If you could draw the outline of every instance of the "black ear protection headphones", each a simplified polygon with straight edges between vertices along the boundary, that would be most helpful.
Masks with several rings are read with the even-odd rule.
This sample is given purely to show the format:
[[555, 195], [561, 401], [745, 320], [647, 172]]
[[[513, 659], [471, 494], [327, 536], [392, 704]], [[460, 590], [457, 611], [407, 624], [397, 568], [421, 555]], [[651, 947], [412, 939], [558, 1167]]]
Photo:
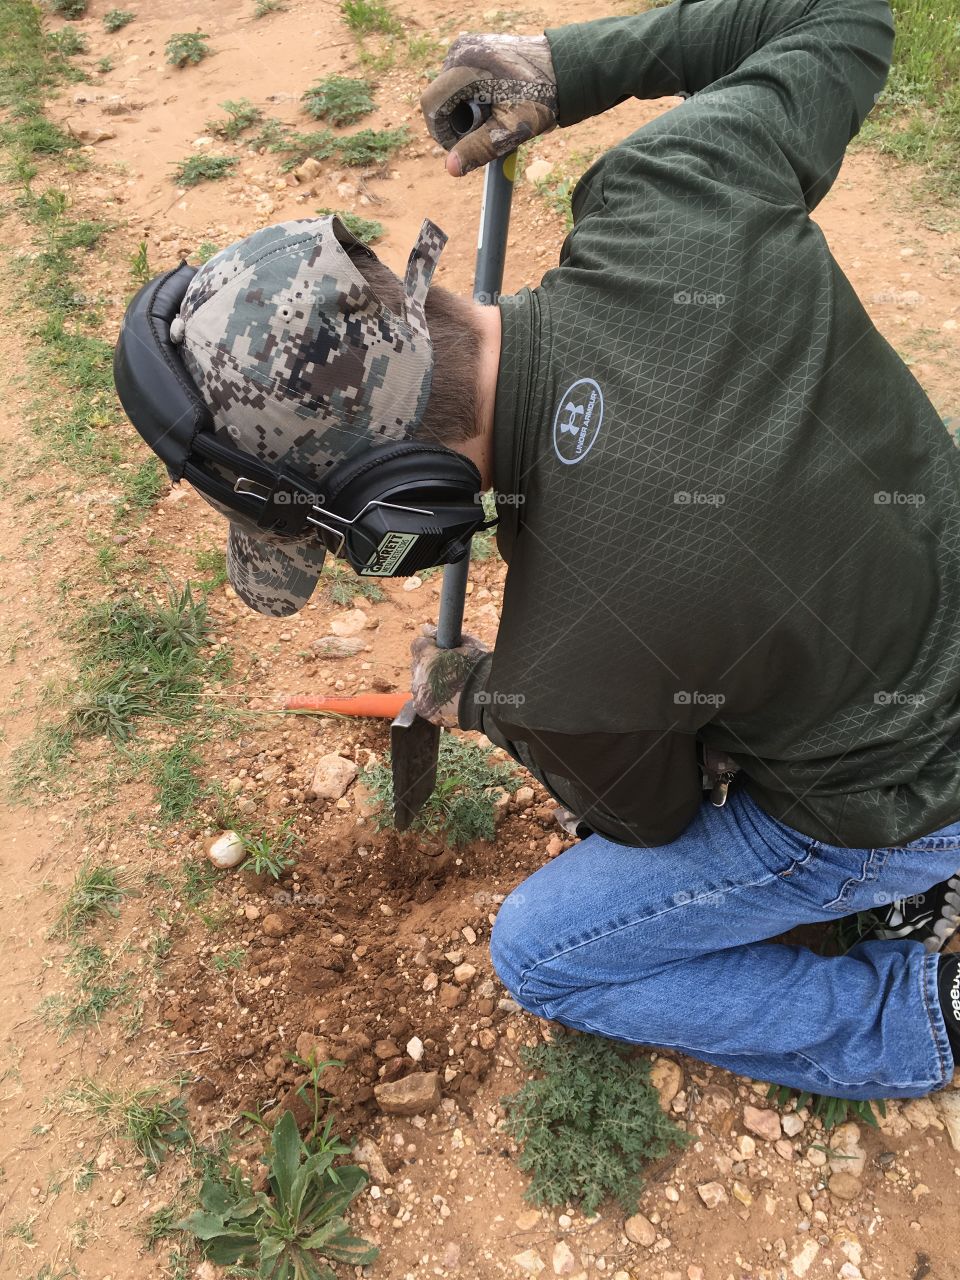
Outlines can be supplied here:
[[488, 527], [480, 499], [481, 476], [473, 461], [443, 446], [398, 440], [372, 446], [352, 459], [332, 466], [320, 482], [286, 465], [271, 465], [217, 438], [212, 416], [188, 374], [178, 347], [171, 341], [170, 328], [196, 270], [184, 263], [143, 286], [128, 306], [114, 356], [114, 378], [121, 404], [140, 435], [164, 462], [174, 483], [186, 479], [204, 495], [237, 514], [245, 527], [296, 541], [316, 535], [330, 552], [346, 559], [358, 574], [380, 576], [406, 576], [431, 566], [457, 562], [468, 553], [470, 538], [478, 529]]

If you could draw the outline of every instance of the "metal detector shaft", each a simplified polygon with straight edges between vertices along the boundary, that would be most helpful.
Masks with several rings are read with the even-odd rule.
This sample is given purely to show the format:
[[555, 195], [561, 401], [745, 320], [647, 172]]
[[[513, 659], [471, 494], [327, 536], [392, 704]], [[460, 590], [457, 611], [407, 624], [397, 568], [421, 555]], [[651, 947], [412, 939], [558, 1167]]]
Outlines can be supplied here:
[[[417, 715], [410, 700], [391, 726], [394, 800], [394, 824], [397, 830], [406, 830], [431, 794], [435, 786], [440, 733], [439, 727]], [[511, 154], [486, 166], [475, 269], [474, 300], [482, 305], [495, 305], [499, 297], [504, 267], [517, 154]], [[449, 649], [460, 645], [470, 557], [470, 547], [462, 559], [445, 566], [444, 570], [436, 638], [438, 648]], [[482, 119], [480, 112], [474, 111], [474, 122]]]

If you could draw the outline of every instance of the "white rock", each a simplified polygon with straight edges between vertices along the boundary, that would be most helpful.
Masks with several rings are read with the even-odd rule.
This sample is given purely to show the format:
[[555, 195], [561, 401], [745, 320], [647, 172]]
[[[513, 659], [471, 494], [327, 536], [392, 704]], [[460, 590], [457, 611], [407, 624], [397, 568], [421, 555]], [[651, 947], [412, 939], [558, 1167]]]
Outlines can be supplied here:
[[535, 159], [525, 166], [523, 174], [524, 179], [532, 183], [536, 183], [542, 181], [552, 173], [553, 167], [552, 163], [544, 159]]
[[569, 1245], [564, 1241], [560, 1241], [554, 1247], [552, 1255], [552, 1265], [554, 1273], [559, 1276], [566, 1276], [572, 1273], [576, 1265], [575, 1257]]
[[624, 1232], [630, 1242], [649, 1248], [655, 1243], [657, 1233], [656, 1229], [646, 1216], [638, 1213], [628, 1218], [624, 1224]]
[[406, 1043], [406, 1052], [414, 1062], [419, 1062], [423, 1056], [424, 1050], [424, 1046], [419, 1037], [415, 1036]]
[[771, 1142], [777, 1142], [782, 1135], [780, 1116], [776, 1111], [745, 1105], [743, 1113], [744, 1127], [754, 1134]]
[[354, 607], [333, 619], [330, 624], [330, 630], [337, 636], [353, 636], [358, 634], [366, 628], [369, 620], [367, 613], [360, 608]]
[[790, 1265], [793, 1275], [800, 1278], [806, 1275], [819, 1253], [821, 1247], [815, 1240], [808, 1240], [798, 1254], [791, 1259]]
[[727, 1192], [720, 1182], [708, 1182], [697, 1186], [696, 1190], [701, 1200], [708, 1209], [714, 1209], [728, 1200]]
[[415, 575], [406, 579], [403, 584], [403, 590], [406, 591], [411, 592], [420, 588], [423, 584], [423, 579]]
[[334, 753], [330, 753], [321, 757], [317, 763], [308, 793], [315, 798], [337, 800], [342, 797], [359, 772], [357, 764]]
[[528, 1274], [538, 1276], [544, 1269], [546, 1264], [535, 1250], [529, 1249], [515, 1255], [512, 1260], [516, 1266]]
[[804, 1121], [794, 1112], [790, 1112], [782, 1116], [781, 1121], [783, 1132], [789, 1137], [794, 1137], [801, 1133], [804, 1127]]

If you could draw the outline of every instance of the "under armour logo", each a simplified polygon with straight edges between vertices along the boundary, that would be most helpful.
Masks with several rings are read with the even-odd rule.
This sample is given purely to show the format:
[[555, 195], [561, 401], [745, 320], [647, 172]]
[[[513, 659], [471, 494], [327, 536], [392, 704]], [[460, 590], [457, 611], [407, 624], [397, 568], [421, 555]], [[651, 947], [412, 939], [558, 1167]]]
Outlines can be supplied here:
[[573, 434], [578, 434], [586, 406], [582, 404], [576, 404], [568, 400], [561, 411], [568, 416], [558, 422], [558, 429], [562, 432]]

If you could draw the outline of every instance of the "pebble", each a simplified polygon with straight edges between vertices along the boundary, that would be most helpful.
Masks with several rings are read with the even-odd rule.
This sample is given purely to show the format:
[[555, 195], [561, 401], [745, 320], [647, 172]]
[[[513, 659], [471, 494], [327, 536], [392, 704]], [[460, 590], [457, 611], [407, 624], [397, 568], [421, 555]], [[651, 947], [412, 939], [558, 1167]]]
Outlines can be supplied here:
[[406, 1052], [411, 1059], [415, 1062], [419, 1062], [422, 1058], [424, 1053], [424, 1045], [419, 1037], [415, 1036], [406, 1043]]
[[777, 1142], [782, 1136], [781, 1120], [777, 1112], [746, 1105], [743, 1112], [744, 1127], [757, 1136], [771, 1142]]
[[692, 1263], [687, 1269], [687, 1280], [704, 1280], [705, 1274], [703, 1268]]
[[748, 1187], [739, 1181], [734, 1181], [731, 1188], [733, 1196], [742, 1204], [748, 1208], [753, 1202], [753, 1196]]
[[738, 1141], [737, 1148], [739, 1154], [742, 1159], [747, 1160], [751, 1159], [755, 1156], [756, 1150], [756, 1144], [754, 1139], [748, 1135], [741, 1135]]
[[411, 592], [420, 588], [423, 584], [423, 579], [415, 575], [406, 579], [403, 583], [402, 589], [407, 592]]
[[914, 1129], [922, 1132], [931, 1127], [939, 1129], [941, 1125], [934, 1102], [928, 1096], [909, 1100], [902, 1108], [902, 1114]]
[[381, 1111], [387, 1114], [398, 1115], [418, 1115], [435, 1110], [440, 1101], [439, 1073], [433, 1072], [415, 1072], [398, 1080], [382, 1083], [374, 1086], [374, 1093]]
[[649, 1078], [651, 1084], [659, 1096], [661, 1108], [665, 1111], [669, 1110], [671, 1104], [680, 1090], [683, 1080], [683, 1075], [679, 1064], [672, 1059], [663, 1057], [652, 1064]]
[[519, 1231], [528, 1231], [532, 1230], [538, 1226], [541, 1220], [540, 1211], [533, 1209], [522, 1212], [515, 1221], [515, 1225]]
[[854, 1123], [850, 1122], [839, 1126], [831, 1134], [829, 1145], [832, 1154], [827, 1157], [831, 1173], [844, 1172], [859, 1178], [863, 1172], [866, 1160], [866, 1152], [860, 1145], [860, 1128]]
[[464, 997], [464, 992], [462, 988], [449, 983], [442, 983], [439, 988], [437, 999], [440, 1006], [446, 1009], [452, 1009], [457, 1007], [462, 1001]]
[[657, 1234], [656, 1229], [645, 1215], [638, 1213], [626, 1219], [624, 1226], [624, 1232], [630, 1242], [649, 1248], [654, 1244]]
[[422, 989], [425, 993], [435, 991], [439, 983], [438, 975], [434, 972], [430, 972], [424, 977], [422, 984]]
[[811, 1213], [813, 1209], [813, 1201], [809, 1194], [802, 1190], [797, 1196], [798, 1207], [805, 1213]]
[[781, 1123], [783, 1131], [788, 1137], [795, 1137], [801, 1133], [804, 1127], [804, 1123], [801, 1117], [794, 1112], [790, 1112], [781, 1117]]
[[703, 1204], [709, 1209], [714, 1209], [728, 1201], [727, 1192], [720, 1182], [708, 1182], [697, 1186], [696, 1190]]
[[835, 1172], [829, 1179], [828, 1184], [830, 1193], [838, 1199], [846, 1201], [855, 1199], [860, 1194], [862, 1187], [860, 1180], [850, 1173], [845, 1171]]
[[271, 913], [264, 917], [262, 924], [262, 930], [265, 936], [275, 938], [281, 938], [287, 935], [293, 927], [286, 917], [276, 913]]
[[469, 985], [475, 976], [477, 971], [475, 966], [469, 963], [461, 963], [456, 966], [453, 975], [455, 980], [459, 985], [464, 986]]
[[477, 937], [476, 931], [469, 925], [461, 928], [461, 933], [465, 940], [470, 945], [476, 945]]
[[247, 921], [254, 922], [259, 919], [261, 913], [259, 908], [252, 904], [246, 904], [243, 909], [244, 916]]
[[367, 613], [360, 608], [354, 607], [333, 619], [330, 624], [331, 631], [336, 635], [342, 637], [356, 636], [366, 628], [370, 619]]
[[355, 656], [363, 650], [365, 641], [354, 636], [345, 636], [332, 635], [319, 638], [311, 647], [318, 656], [328, 658], [341, 658]]
[[352, 782], [356, 779], [359, 769], [357, 764], [335, 753], [327, 753], [318, 760], [309, 789], [309, 794], [316, 799], [336, 800], [342, 797]]
[[826, 1165], [827, 1161], [827, 1157], [824, 1151], [818, 1147], [809, 1147], [806, 1153], [806, 1158], [811, 1165], [816, 1168], [820, 1168]]
[[546, 1264], [535, 1250], [529, 1249], [515, 1255], [512, 1260], [516, 1266], [528, 1274], [535, 1276], [539, 1275], [544, 1269]]
[[554, 1247], [552, 1255], [552, 1265], [555, 1276], [568, 1276], [573, 1272], [576, 1265], [575, 1257], [569, 1245], [564, 1241], [560, 1241]]
[[960, 1092], [939, 1093], [937, 1100], [941, 1117], [946, 1127], [953, 1150], [960, 1152]]
[[534, 184], [542, 181], [548, 177], [553, 171], [553, 164], [549, 161], [542, 158], [531, 160], [524, 168], [523, 175], [524, 180]]
[[815, 1240], [808, 1240], [803, 1247], [790, 1261], [790, 1267], [794, 1276], [800, 1278], [806, 1275], [819, 1253], [821, 1247]]
[[572, 1219], [568, 1214], [561, 1213], [558, 1217], [558, 1225], [563, 1229], [569, 1229], [572, 1225]]
[[114, 1207], [118, 1207], [126, 1200], [126, 1192], [121, 1188], [116, 1191], [111, 1198], [110, 1204]]

